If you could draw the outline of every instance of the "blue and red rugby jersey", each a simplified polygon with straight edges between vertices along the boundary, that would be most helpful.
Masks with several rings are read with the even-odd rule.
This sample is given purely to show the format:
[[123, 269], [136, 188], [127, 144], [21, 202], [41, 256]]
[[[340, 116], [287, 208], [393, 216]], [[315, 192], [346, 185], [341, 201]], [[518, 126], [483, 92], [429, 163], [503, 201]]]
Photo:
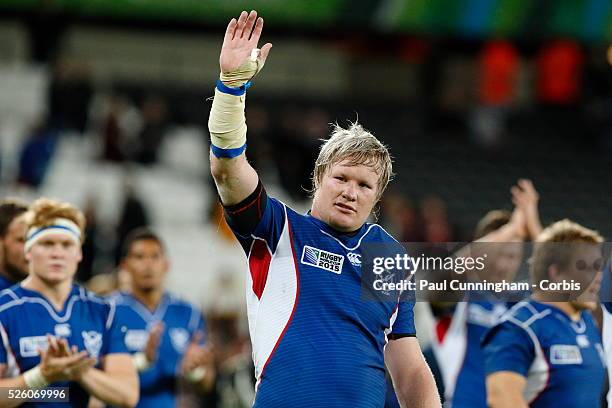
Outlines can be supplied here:
[[268, 197], [260, 182], [256, 191], [240, 204], [226, 207], [226, 218], [248, 256], [247, 293], [248, 317], [257, 382], [254, 407], [356, 407], [384, 407], [386, 386], [385, 379], [384, 348], [389, 339], [415, 335], [412, 301], [373, 301], [362, 296], [361, 250], [369, 243], [382, 243], [403, 251], [400, 245], [378, 225], [367, 223], [351, 235], [336, 231], [323, 222], [309, 215], [301, 215], [279, 201]]

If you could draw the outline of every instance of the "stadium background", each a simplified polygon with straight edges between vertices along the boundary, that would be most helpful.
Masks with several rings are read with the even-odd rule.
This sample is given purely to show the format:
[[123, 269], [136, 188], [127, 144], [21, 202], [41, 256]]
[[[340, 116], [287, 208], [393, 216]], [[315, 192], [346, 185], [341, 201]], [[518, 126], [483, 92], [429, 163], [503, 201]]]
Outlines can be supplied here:
[[612, 156], [612, 3], [608, 0], [411, 0], [212, 1], [180, 0], [2, 0], [0, 8], [0, 194], [32, 198], [44, 195], [69, 200], [85, 209], [90, 223], [79, 279], [86, 282], [95, 274], [97, 287], [112, 285], [119, 245], [128, 230], [143, 223], [155, 226], [166, 240], [173, 265], [167, 287], [204, 308], [214, 335], [227, 341], [220, 358], [225, 362], [236, 356], [247, 356], [242, 254], [222, 223], [208, 170], [208, 138], [206, 126], [224, 26], [244, 8], [257, 9], [266, 21], [264, 40], [274, 44], [270, 60], [250, 92], [247, 113], [250, 156], [271, 193], [306, 211], [308, 179], [320, 139], [327, 135], [330, 123], [357, 119], [392, 148], [397, 176], [380, 209], [380, 221], [402, 241], [468, 241], [477, 220], [492, 208], [511, 208], [509, 189], [521, 176], [532, 179], [541, 196], [540, 208], [544, 224], [567, 216], [610, 237], [612, 233], [610, 212]]

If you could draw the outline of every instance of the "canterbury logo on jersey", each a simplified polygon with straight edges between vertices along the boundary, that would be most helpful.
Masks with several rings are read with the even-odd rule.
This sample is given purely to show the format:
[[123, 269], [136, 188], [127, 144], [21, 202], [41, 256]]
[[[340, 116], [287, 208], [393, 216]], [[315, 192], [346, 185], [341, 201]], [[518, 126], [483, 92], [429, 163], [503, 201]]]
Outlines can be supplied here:
[[332, 272], [337, 274], [341, 274], [344, 256], [308, 246], [304, 246], [301, 259], [301, 263], [312, 266]]
[[352, 265], [357, 267], [360, 266], [361, 266], [361, 255], [357, 253], [349, 252], [347, 255], [347, 257]]

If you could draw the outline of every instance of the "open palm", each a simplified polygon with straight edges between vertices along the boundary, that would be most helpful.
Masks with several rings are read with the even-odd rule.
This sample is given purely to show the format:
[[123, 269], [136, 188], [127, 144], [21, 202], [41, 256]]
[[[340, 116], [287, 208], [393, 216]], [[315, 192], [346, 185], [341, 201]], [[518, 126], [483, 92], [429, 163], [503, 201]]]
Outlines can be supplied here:
[[[220, 55], [220, 70], [225, 73], [234, 71], [237, 68], [250, 56], [252, 50], [257, 48], [263, 27], [263, 18], [257, 18], [257, 11], [252, 11], [249, 13], [243, 11], [237, 21], [235, 18], [230, 21], [227, 27]], [[261, 47], [260, 60], [265, 61], [272, 46], [270, 43], [267, 43]]]

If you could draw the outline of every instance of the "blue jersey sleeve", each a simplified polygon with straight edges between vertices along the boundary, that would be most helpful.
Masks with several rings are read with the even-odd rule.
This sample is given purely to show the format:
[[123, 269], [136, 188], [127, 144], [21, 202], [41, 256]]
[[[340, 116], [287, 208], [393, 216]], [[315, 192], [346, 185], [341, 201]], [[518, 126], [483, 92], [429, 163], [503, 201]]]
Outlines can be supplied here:
[[120, 319], [117, 314], [117, 309], [115, 300], [111, 299], [107, 300], [108, 304], [108, 313], [104, 336], [104, 354], [123, 353], [129, 353], [129, 352], [125, 344], [125, 340], [124, 338], [125, 334], [120, 323]]
[[274, 253], [284, 227], [286, 216], [284, 205], [279, 201], [268, 196], [261, 182], [260, 181], [255, 191], [248, 197], [240, 203], [233, 205], [224, 207], [225, 215], [228, 224], [248, 255], [251, 250], [254, 241], [259, 240], [264, 241], [267, 247]]
[[398, 304], [396, 319], [392, 327], [391, 333], [391, 337], [397, 337], [416, 336], [416, 331], [414, 321], [414, 301], [408, 298], [404, 299], [402, 295], [402, 298]]
[[504, 321], [491, 329], [485, 335], [482, 341], [486, 376], [499, 371], [511, 371], [522, 375], [526, 377], [529, 369], [535, 357], [534, 344], [526, 330], [513, 323], [508, 321]]

